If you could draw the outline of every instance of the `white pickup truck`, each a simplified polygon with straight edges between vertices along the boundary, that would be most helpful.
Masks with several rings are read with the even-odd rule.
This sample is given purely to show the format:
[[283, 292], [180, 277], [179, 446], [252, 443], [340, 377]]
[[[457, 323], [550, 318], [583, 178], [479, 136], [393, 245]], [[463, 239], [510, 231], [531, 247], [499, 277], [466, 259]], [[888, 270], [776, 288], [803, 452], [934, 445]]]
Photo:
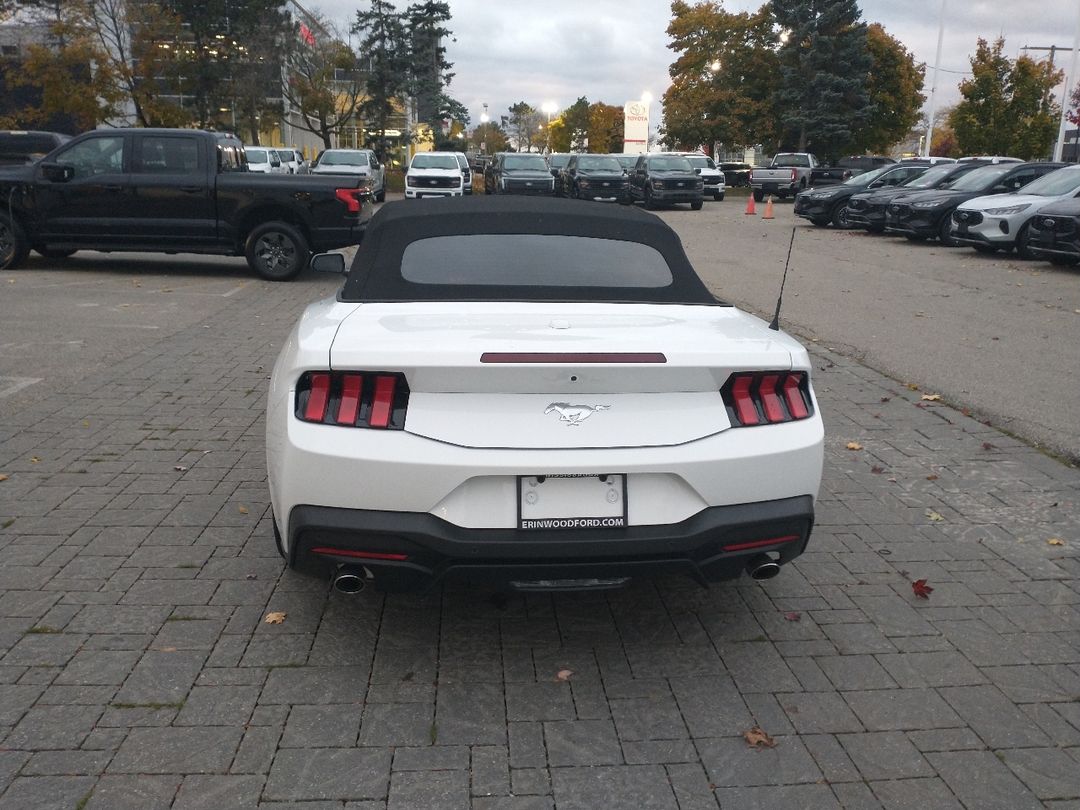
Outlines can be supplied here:
[[814, 155], [809, 153], [777, 153], [768, 167], [762, 168], [756, 167], [752, 169], [750, 182], [754, 199], [759, 202], [768, 194], [774, 194], [782, 199], [790, 195], [793, 196], [811, 185], [811, 172], [820, 165]]

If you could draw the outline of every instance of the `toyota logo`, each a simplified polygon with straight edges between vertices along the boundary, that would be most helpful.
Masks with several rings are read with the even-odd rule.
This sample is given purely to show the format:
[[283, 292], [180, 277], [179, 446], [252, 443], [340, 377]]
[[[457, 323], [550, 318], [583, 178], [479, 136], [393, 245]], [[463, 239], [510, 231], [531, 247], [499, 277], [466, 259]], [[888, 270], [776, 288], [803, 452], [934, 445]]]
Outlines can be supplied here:
[[648, 116], [648, 108], [643, 102], [636, 101], [626, 103], [624, 108], [624, 112], [632, 116]]

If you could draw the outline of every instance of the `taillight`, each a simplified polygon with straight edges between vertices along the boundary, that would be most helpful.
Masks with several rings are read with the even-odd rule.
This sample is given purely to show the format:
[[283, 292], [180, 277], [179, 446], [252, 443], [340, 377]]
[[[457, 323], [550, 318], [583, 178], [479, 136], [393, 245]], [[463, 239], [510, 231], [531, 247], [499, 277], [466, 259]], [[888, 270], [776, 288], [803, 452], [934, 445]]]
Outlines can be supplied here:
[[721, 389], [722, 398], [728, 410], [731, 426], [736, 427], [781, 423], [808, 418], [812, 412], [808, 375], [804, 372], [741, 372], [732, 375]]
[[793, 168], [791, 171], [791, 183], [793, 183], [794, 184], [797, 180], [797, 171]]
[[335, 195], [337, 199], [345, 204], [349, 214], [359, 214], [361, 210], [363, 196], [369, 193], [367, 188], [363, 187], [358, 187], [354, 188], [340, 188], [335, 190]]
[[303, 373], [296, 386], [295, 416], [302, 421], [340, 426], [399, 430], [404, 427], [409, 391], [404, 375], [399, 373], [355, 371], [341, 372], [316, 371]]

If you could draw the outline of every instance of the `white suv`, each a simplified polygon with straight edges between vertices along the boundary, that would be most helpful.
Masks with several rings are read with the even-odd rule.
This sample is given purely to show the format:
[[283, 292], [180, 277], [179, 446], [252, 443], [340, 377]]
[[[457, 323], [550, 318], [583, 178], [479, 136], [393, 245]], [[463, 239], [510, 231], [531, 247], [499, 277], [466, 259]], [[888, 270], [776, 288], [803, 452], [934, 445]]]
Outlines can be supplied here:
[[456, 154], [452, 152], [420, 152], [413, 156], [406, 175], [405, 195], [407, 199], [419, 199], [425, 197], [442, 197], [463, 196], [464, 192], [463, 174]]

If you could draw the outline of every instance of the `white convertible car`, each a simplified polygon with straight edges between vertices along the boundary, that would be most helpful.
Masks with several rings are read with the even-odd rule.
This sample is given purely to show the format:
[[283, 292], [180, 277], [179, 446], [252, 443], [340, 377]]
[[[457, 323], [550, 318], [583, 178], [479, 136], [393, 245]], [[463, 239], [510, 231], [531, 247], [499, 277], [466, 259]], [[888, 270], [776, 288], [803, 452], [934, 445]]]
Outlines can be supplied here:
[[[500, 196], [386, 205], [375, 215], [339, 294], [308, 307], [286, 340], [271, 376], [267, 417], [267, 461], [278, 549], [293, 568], [332, 579], [339, 590], [422, 590], [459, 577], [527, 591], [616, 587], [634, 577], [678, 573], [702, 583], [740, 576], [769, 577], [806, 548], [822, 473], [823, 427], [812, 386], [809, 355], [798, 342], [759, 319], [715, 299], [691, 267], [675, 232], [651, 213], [585, 202]], [[325, 254], [314, 258], [313, 268], [345, 272], [341, 255]]]

